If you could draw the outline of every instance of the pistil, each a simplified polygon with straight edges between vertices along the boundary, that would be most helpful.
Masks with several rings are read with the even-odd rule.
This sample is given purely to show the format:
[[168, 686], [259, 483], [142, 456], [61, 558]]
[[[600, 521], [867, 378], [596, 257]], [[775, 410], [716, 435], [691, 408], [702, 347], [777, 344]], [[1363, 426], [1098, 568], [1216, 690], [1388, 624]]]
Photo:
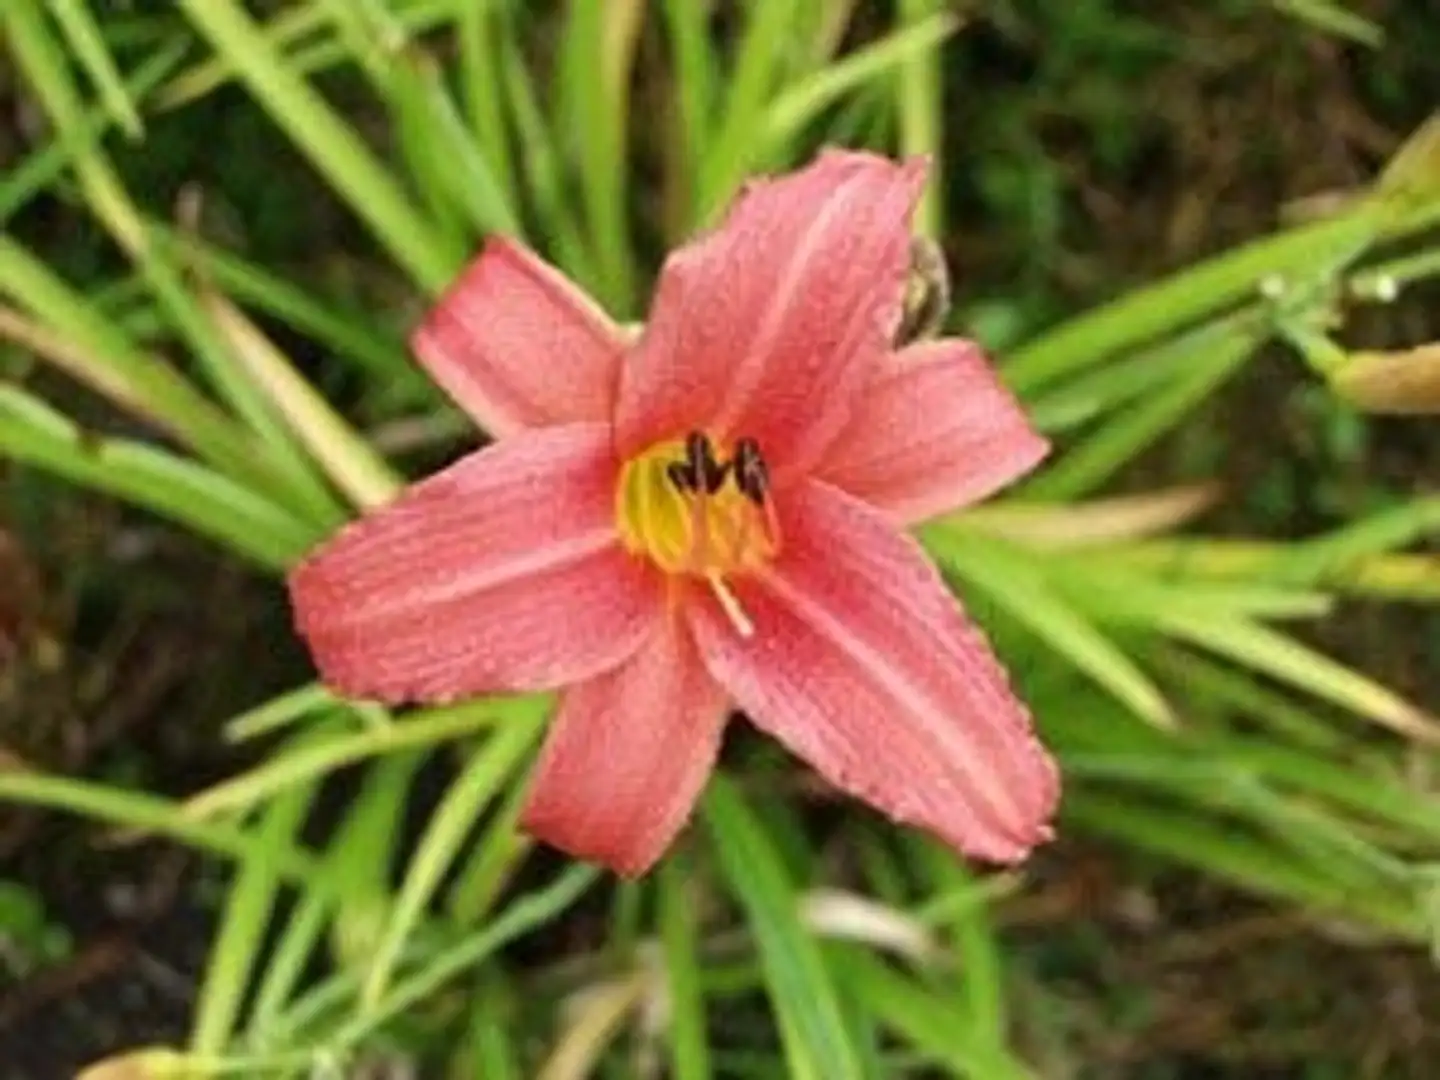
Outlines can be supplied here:
[[703, 578], [741, 637], [753, 635], [754, 627], [731, 587], [730, 579], [765, 567], [780, 548], [780, 531], [770, 486], [769, 473], [758, 443], [749, 437], [739, 439], [726, 457], [705, 433], [696, 431], [679, 440], [668, 440], [653, 446], [622, 466], [616, 496], [617, 523], [627, 550], [650, 559], [669, 575]]

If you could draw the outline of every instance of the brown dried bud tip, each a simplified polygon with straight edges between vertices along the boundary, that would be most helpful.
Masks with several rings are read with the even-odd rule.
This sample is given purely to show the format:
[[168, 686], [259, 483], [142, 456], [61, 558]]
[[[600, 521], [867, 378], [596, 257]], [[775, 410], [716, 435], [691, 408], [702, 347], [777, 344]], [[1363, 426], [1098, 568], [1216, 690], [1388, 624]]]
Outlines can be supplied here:
[[894, 339], [894, 345], [898, 348], [937, 333], [949, 311], [951, 300], [950, 281], [942, 250], [932, 239], [916, 236], [911, 242], [910, 263], [902, 304], [902, 317]]
[[1330, 374], [1330, 384], [1337, 394], [1365, 411], [1388, 414], [1440, 414], [1440, 343], [1431, 343], [1408, 350], [1393, 352], [1357, 352]]

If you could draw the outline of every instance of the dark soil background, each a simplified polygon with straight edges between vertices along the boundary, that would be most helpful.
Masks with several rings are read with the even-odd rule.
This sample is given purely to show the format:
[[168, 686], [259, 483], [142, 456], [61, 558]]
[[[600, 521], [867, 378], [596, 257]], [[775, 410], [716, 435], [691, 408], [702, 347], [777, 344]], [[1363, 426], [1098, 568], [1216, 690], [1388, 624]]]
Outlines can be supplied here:
[[[1275, 226], [1296, 199], [1345, 190], [1363, 181], [1440, 100], [1440, 7], [1412, 0], [1351, 4], [1389, 29], [1378, 53], [1308, 32], [1258, 3], [991, 2], [946, 51], [950, 231], [946, 239], [965, 321], [999, 343]], [[1427, 957], [1364, 947], [1184, 874], [1136, 881], [1124, 857], [1069, 845], [1057, 878], [1006, 912], [1017, 929], [1018, 1020], [1046, 1075], [1132, 1078], [1418, 1078], [1440, 1076], [1440, 990]], [[0, 752], [53, 769], [186, 792], [243, 763], [226, 757], [215, 727], [225, 716], [305, 677], [277, 590], [158, 523], [10, 469], [0, 503]], [[124, 846], [85, 822], [0, 811], [0, 882], [21, 883], [43, 902], [23, 940], [0, 933], [0, 1080], [56, 1080], [118, 1046], [182, 1039], [210, 935], [215, 874], [174, 848]], [[1363, 513], [1380, 493], [1437, 487], [1440, 439], [1427, 421], [1359, 420], [1313, 385], [1299, 363], [1274, 350], [1125, 481], [1221, 476], [1229, 495], [1211, 527], [1272, 537], [1309, 533]], [[303, 278], [333, 280], [348, 251], [364, 250], [355, 225], [328, 205], [291, 152], [242, 94], [228, 90], [164, 122], [128, 171], [163, 207], [179, 179], [202, 179], [243, 223], [251, 253]], [[1421, 701], [1440, 701], [1440, 625], [1431, 613], [1358, 606], [1322, 629], [1327, 646]], [[111, 258], [76, 211], [55, 200], [35, 205], [15, 229], [70, 273], [87, 274]], [[1372, 344], [1409, 344], [1440, 337], [1434, 294], [1423, 290], [1352, 332]], [[37, 138], [37, 122], [0, 70], [0, 170], [20, 159]]]

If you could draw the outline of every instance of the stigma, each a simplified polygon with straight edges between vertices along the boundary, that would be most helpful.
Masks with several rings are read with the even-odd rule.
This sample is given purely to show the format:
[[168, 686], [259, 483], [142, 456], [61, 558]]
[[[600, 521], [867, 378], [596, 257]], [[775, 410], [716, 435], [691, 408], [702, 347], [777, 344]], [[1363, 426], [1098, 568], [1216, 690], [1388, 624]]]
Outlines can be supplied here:
[[616, 518], [622, 541], [630, 553], [646, 557], [667, 574], [701, 579], [709, 585], [732, 623], [747, 638], [754, 630], [729, 585], [729, 579], [766, 567], [780, 551], [780, 534], [771, 492], [769, 471], [756, 440], [741, 437], [729, 449], [719, 447], [703, 432], [695, 431], [683, 438], [657, 443], [623, 465], [616, 487]]

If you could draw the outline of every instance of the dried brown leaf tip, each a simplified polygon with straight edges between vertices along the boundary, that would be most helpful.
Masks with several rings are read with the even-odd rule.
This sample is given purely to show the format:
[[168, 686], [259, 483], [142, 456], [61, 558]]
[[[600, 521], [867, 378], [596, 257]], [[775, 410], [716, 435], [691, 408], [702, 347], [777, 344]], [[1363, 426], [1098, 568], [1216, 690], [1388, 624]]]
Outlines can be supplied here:
[[1352, 353], [1348, 361], [1331, 372], [1330, 382], [1337, 394], [1363, 410], [1376, 413], [1414, 415], [1440, 413], [1440, 343], [1429, 343], [1412, 349], [1400, 351], [1364, 351]]

